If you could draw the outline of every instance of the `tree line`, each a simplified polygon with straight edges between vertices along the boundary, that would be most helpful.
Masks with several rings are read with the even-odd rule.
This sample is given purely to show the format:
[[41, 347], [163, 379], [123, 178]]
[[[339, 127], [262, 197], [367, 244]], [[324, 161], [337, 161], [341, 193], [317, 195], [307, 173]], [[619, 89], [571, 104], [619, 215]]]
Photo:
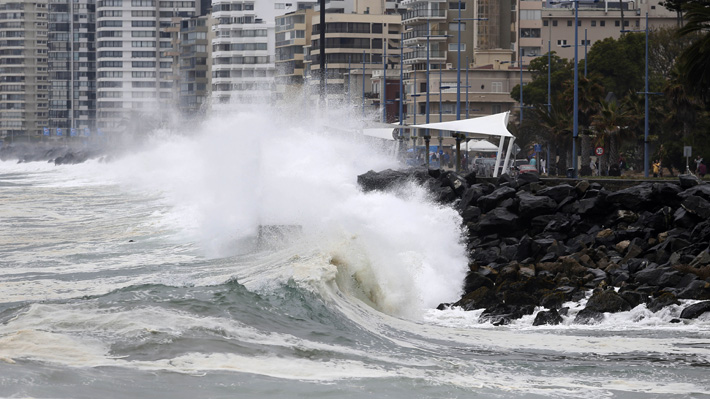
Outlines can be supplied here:
[[[694, 1], [675, 0], [664, 4], [667, 8], [678, 11], [678, 26], [649, 30], [648, 58], [649, 68], [649, 145], [651, 149], [649, 164], [658, 159], [670, 170], [685, 171], [686, 160], [683, 156], [683, 146], [692, 146], [693, 155], [710, 155], [710, 30], [710, 0]], [[597, 42], [589, 49], [586, 59], [578, 62], [578, 154], [580, 158], [580, 175], [590, 175], [589, 163], [595, 147], [602, 147], [605, 153], [599, 159], [599, 170], [606, 171], [623, 158], [627, 165], [637, 171], [643, 171], [645, 126], [645, 59], [646, 36], [644, 32], [623, 32], [618, 39], [608, 38]], [[523, 87], [525, 119], [522, 125], [511, 126], [524, 153], [531, 153], [533, 144], [539, 143], [550, 150], [551, 171], [562, 175], [572, 164], [574, 61], [561, 58], [552, 52], [532, 60], [528, 66], [533, 80]], [[516, 86], [511, 91], [511, 98], [519, 99], [520, 87]], [[550, 76], [550, 101], [548, 105], [548, 67]]]

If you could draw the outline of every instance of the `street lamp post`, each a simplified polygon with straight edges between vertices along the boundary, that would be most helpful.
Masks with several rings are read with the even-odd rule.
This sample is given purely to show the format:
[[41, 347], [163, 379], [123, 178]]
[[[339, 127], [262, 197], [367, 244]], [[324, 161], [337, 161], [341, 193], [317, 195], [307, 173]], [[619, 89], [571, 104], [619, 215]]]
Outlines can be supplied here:
[[[548, 115], [551, 115], [551, 42], [552, 41], [548, 40], [548, 74], [547, 101], [547, 105]], [[547, 159], [546, 163], [548, 168], [550, 168], [550, 141], [548, 138], [547, 145]]]
[[387, 100], [386, 95], [386, 79], [387, 59], [387, 55], [388, 39], [386, 35], [383, 44], [383, 69], [382, 92], [382, 105], [383, 107], [382, 122], [387, 124], [386, 109]]
[[649, 41], [648, 18], [648, 11], [645, 16], [645, 33], [646, 37], [645, 44], [645, 110], [644, 137], [644, 177], [649, 178], [649, 144], [648, 140], [649, 130], [649, 78], [648, 74], [649, 72], [648, 62], [649, 50], [648, 45]]
[[363, 122], [365, 119], [365, 66], [366, 68], [365, 61], [366, 54], [363, 50], [362, 57], [362, 112]]
[[[400, 63], [399, 100], [399, 118], [400, 126], [403, 126], [403, 100], [404, 96], [403, 75], [403, 48], [404, 34], [402, 31], [400, 41]], [[400, 142], [400, 148], [403, 141], [403, 128], [400, 128], [399, 140]]]
[[574, 87], [573, 94], [574, 92], [573, 101], [573, 138], [572, 147], [573, 169], [572, 177], [577, 179], [577, 167], [578, 165], [576, 143], [578, 135], [578, 101], [579, 103], [578, 94], [578, 53], [578, 23], [579, 21], [578, 16], [579, 0], [573, 0], [575, 8], [575, 39], [574, 62]]

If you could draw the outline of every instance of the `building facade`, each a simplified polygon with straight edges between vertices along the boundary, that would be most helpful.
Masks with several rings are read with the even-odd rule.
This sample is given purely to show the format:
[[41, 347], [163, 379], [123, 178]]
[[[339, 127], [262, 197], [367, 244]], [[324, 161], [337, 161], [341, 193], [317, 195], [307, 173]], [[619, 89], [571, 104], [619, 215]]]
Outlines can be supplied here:
[[96, 122], [96, 62], [95, 39], [96, 32], [95, 15], [95, 0], [56, 0], [48, 3], [49, 17], [48, 50], [49, 69], [49, 115], [48, 126], [53, 133], [58, 127], [69, 134], [77, 135], [87, 129], [94, 130]]
[[180, 25], [178, 46], [179, 50], [179, 55], [176, 63], [178, 79], [175, 85], [178, 89], [179, 106], [182, 116], [189, 118], [198, 114], [204, 113], [205, 109], [209, 102], [211, 79], [211, 47], [210, 40], [212, 23], [210, 16], [200, 16], [181, 20]]
[[43, 129], [48, 123], [49, 80], [48, 67], [48, 12], [47, 1], [2, 1], [0, 5], [0, 138], [13, 141], [19, 138], [27, 139], [43, 134]]
[[153, 123], [162, 123], [170, 118], [171, 112], [177, 105], [174, 89], [173, 53], [178, 51], [169, 28], [174, 24], [173, 18], [183, 18], [194, 17], [200, 8], [200, 0], [170, 1], [148, 0], [98, 0], [96, 9], [97, 15], [97, 127], [107, 132], [130, 131], [135, 132], [141, 128], [133, 123], [139, 119]]

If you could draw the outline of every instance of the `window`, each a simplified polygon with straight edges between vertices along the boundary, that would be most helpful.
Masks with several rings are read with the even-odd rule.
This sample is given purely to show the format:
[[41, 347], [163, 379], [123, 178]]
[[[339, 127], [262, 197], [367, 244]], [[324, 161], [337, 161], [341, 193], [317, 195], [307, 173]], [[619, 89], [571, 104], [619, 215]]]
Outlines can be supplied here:
[[570, 27], [572, 26], [572, 20], [568, 20], [567, 22], [567, 26]]
[[503, 92], [503, 86], [502, 82], [492, 82], [491, 84], [491, 88], [492, 92], [496, 93], [500, 93]]
[[155, 47], [155, 41], [132, 41], [132, 47]]
[[[458, 52], [458, 43], [449, 43], [448, 48], [450, 52]], [[461, 43], [461, 52], [466, 51], [466, 43]]]
[[615, 21], [615, 26], [618, 27], [620, 26], [620, 21], [618, 20]]
[[541, 36], [541, 29], [537, 28], [521, 28], [520, 35], [523, 38], [540, 38]]
[[605, 21], [603, 20], [599, 22], [599, 26], [601, 27], [604, 27], [605, 25]]
[[543, 20], [543, 26], [549, 26], [549, 21], [547, 20]]
[[553, 20], [552, 22], [552, 26], [554, 27], [558, 26], [558, 22], [557, 20]]
[[597, 21], [596, 20], [592, 20], [591, 22], [591, 26], [594, 27], [598, 26], [597, 25]]
[[155, 61], [133, 61], [132, 63], [132, 67], [135, 68], [154, 68], [155, 66]]
[[563, 40], [557, 40], [557, 44], [558, 46], [562, 46], [567, 45], [567, 40], [565, 39], [561, 39]]
[[[450, 32], [458, 32], [458, 30], [459, 22], [451, 22], [453, 23], [449, 23], [449, 28], [448, 28]], [[466, 22], [462, 21], [460, 23], [462, 33], [463, 32], [466, 30]]]
[[466, 8], [466, 2], [462, 1], [461, 2], [455, 1], [451, 1], [453, 2], [449, 2], [449, 9], [453, 10], [457, 10], [459, 9], [459, 5], [461, 6], [461, 10], [465, 10]]
[[155, 78], [156, 76], [156, 72], [154, 71], [132, 71], [132, 78]]
[[121, 61], [100, 61], [99, 63], [99, 67], [102, 68], [122, 68], [123, 66], [123, 62]]
[[133, 37], [155, 37], [155, 31], [135, 31], [131, 32], [132, 36]]
[[520, 10], [520, 16], [521, 20], [540, 20], [542, 19], [541, 10]]
[[132, 27], [155, 27], [156, 25], [155, 21], [132, 21]]

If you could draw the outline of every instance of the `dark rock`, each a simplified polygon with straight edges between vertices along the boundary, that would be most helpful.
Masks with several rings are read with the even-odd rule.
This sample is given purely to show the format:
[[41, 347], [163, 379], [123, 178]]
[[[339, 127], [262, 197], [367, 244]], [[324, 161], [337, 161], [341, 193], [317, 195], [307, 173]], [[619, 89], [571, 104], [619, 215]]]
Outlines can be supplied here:
[[686, 211], [703, 219], [707, 219], [710, 218], [710, 202], [698, 196], [691, 195], [684, 200], [681, 205]]
[[452, 305], [460, 307], [467, 311], [472, 310], [491, 307], [501, 302], [496, 296], [493, 290], [492, 290], [484, 286], [468, 294]]
[[371, 170], [364, 174], [358, 176], [357, 181], [360, 186], [365, 192], [377, 190], [386, 190], [403, 183], [410, 177], [405, 172], [388, 169], [379, 173]]
[[480, 208], [473, 206], [469, 206], [461, 214], [462, 217], [465, 222], [476, 222], [478, 221], [480, 217], [482, 212], [481, 212]]
[[533, 326], [547, 325], [557, 325], [562, 323], [563, 319], [560, 315], [556, 309], [552, 309], [548, 311], [540, 311], [536, 316], [533, 322]]
[[677, 294], [678, 298], [683, 299], [710, 299], [710, 283], [706, 281], [700, 280], [693, 280], [687, 287], [683, 289]]
[[477, 202], [478, 206], [485, 212], [487, 212], [494, 208], [501, 202], [506, 199], [513, 198], [516, 194], [516, 190], [511, 187], [502, 187], [497, 189], [491, 193], [480, 197]]
[[527, 184], [539, 182], [540, 178], [538, 174], [536, 173], [523, 173], [518, 175], [518, 179], [517, 180], [519, 185], [522, 186]]
[[496, 208], [482, 215], [478, 224], [479, 228], [485, 231], [496, 232], [505, 232], [512, 233], [517, 229], [518, 216], [504, 208]]
[[559, 203], [566, 198], [570, 196], [574, 188], [567, 184], [563, 184], [559, 185], [545, 188], [537, 192], [536, 195], [540, 196], [544, 196], [548, 197], [552, 199], [557, 203]]
[[521, 216], [528, 218], [532, 218], [539, 215], [553, 213], [557, 207], [557, 203], [551, 198], [544, 196], [538, 196], [523, 192], [518, 192], [517, 197], [519, 201], [518, 209]]
[[585, 309], [593, 310], [602, 313], [606, 312], [613, 313], [630, 310], [631, 308], [630, 304], [617, 293], [613, 290], [597, 290], [590, 298], [587, 303]]
[[588, 308], [584, 308], [577, 314], [574, 320], [574, 323], [579, 324], [594, 324], [603, 321], [604, 317], [603, 313]]
[[643, 205], [650, 203], [652, 200], [653, 189], [652, 185], [648, 183], [638, 185], [611, 193], [607, 198], [607, 202], [621, 205], [625, 209], [637, 211], [641, 209]]
[[705, 302], [700, 302], [689, 306], [683, 309], [681, 313], [680, 318], [687, 319], [693, 319], [698, 317], [704, 313], [710, 311], [710, 301], [703, 301]]
[[465, 178], [454, 172], [446, 172], [441, 176], [442, 182], [445, 186], [450, 187], [459, 197], [469, 188], [469, 184], [466, 182]]
[[472, 292], [482, 287], [486, 287], [490, 289], [494, 287], [493, 281], [487, 277], [482, 275], [477, 272], [470, 271], [467, 275], [464, 282], [464, 292], [467, 293]]
[[566, 297], [564, 292], [558, 291], [554, 291], [548, 293], [542, 297], [540, 301], [540, 305], [548, 309], [557, 309], [561, 308], [563, 303], [566, 302]]
[[648, 305], [648, 309], [652, 312], [657, 312], [665, 307], [672, 305], [681, 305], [678, 299], [673, 293], [665, 292], [660, 295], [652, 300]]
[[697, 177], [691, 174], [681, 174], [683, 175], [679, 175], [679, 179], [681, 188], [685, 190], [698, 185], [702, 182], [697, 178]]
[[649, 265], [636, 273], [634, 277], [635, 281], [641, 284], [645, 284], [655, 286], [659, 286], [658, 281], [661, 276], [667, 272], [671, 269], [667, 267], [653, 267]]
[[518, 306], [513, 306], [502, 303], [486, 308], [479, 318], [479, 323], [489, 322], [496, 326], [509, 324], [511, 321], [533, 313], [535, 308], [534, 305]]
[[692, 195], [698, 196], [706, 200], [710, 201], [710, 185], [706, 184], [700, 184], [686, 189], [677, 195], [684, 199]]

